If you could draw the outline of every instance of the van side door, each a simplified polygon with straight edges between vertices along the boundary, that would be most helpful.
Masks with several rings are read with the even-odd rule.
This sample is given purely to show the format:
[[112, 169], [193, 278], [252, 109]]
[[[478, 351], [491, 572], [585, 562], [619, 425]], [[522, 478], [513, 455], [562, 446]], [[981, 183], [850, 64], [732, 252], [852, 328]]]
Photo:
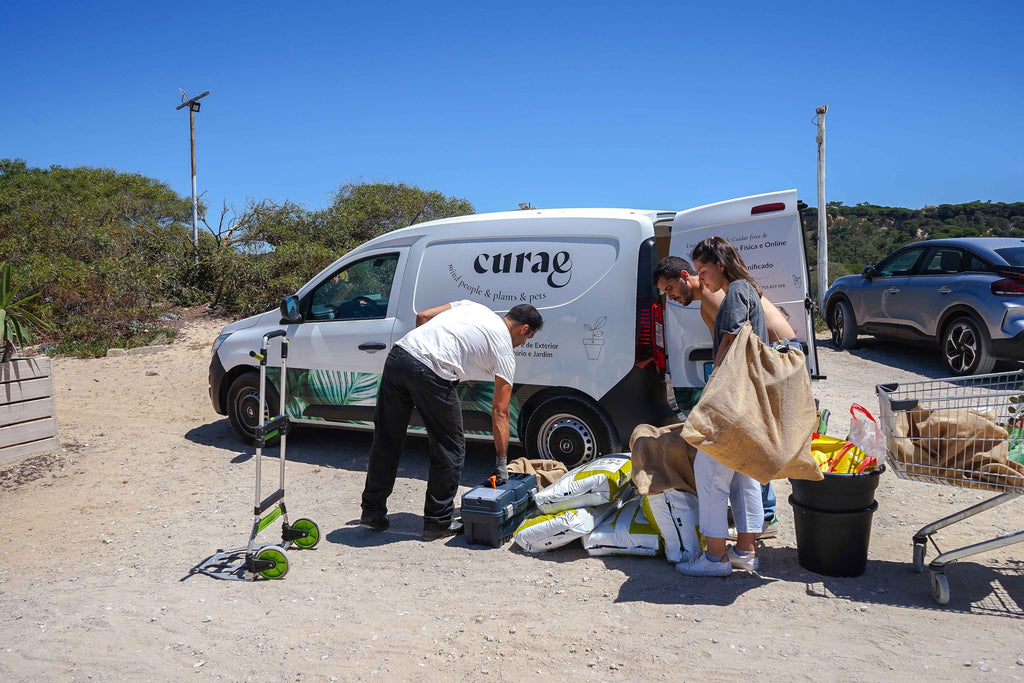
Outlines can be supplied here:
[[[808, 368], [812, 377], [818, 377], [818, 371], [812, 313], [805, 303], [810, 301], [809, 273], [796, 189], [729, 200], [677, 213], [672, 223], [669, 253], [691, 261], [693, 247], [706, 237], [720, 236], [732, 243], [742, 256], [752, 276], [758, 283], [765, 297], [785, 313], [800, 342], [807, 345]], [[698, 346], [697, 337], [711, 349], [711, 334], [701, 319], [696, 302], [689, 307], [669, 306], [666, 317], [667, 350], [674, 386], [703, 386], [709, 361], [694, 352]], [[703, 330], [696, 329], [699, 321]]]
[[329, 274], [305, 293], [300, 300], [303, 322], [287, 326], [290, 340], [288, 413], [300, 420], [339, 422], [349, 425], [371, 425], [383, 366], [392, 344], [407, 248], [390, 248], [361, 254]]

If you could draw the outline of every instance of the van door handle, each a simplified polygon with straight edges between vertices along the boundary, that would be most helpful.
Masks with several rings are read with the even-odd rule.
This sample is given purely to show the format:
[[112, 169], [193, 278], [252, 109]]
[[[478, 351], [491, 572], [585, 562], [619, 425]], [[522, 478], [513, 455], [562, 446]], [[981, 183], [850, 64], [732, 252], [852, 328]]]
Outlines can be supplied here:
[[891, 287], [886, 291], [891, 294], [896, 294], [900, 293], [900, 289], [896, 287]]
[[947, 286], [943, 286], [936, 291], [941, 294], [949, 294], [953, 291], [952, 290], [951, 288]]
[[386, 349], [387, 348], [386, 344], [378, 342], [373, 342], [369, 343], [364, 343], [359, 345], [358, 349], [363, 351], [374, 352]]

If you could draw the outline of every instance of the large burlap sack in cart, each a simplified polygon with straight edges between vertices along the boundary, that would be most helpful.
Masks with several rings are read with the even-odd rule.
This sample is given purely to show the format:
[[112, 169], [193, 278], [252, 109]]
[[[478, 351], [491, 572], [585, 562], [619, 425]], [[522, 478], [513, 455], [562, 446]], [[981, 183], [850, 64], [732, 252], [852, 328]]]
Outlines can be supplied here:
[[583, 546], [591, 556], [621, 555], [644, 556], [656, 556], [662, 551], [663, 543], [657, 527], [650, 522], [643, 510], [644, 497], [638, 495], [625, 502], [622, 506], [582, 539]]
[[620, 503], [616, 502], [593, 508], [571, 509], [552, 514], [540, 514], [529, 517], [522, 522], [513, 535], [515, 543], [527, 552], [537, 553], [561, 547], [591, 532], [603, 521], [618, 508]]
[[[930, 452], [937, 464], [947, 467], [965, 467], [976, 453], [994, 450], [1002, 446], [1005, 451], [1010, 433], [998, 423], [995, 411], [931, 409], [922, 408], [910, 412], [910, 430], [917, 444]], [[1005, 456], [999, 460], [1005, 463]]]
[[764, 484], [782, 478], [821, 480], [823, 475], [811, 453], [811, 440], [817, 417], [804, 354], [793, 346], [783, 352], [764, 344], [752, 331], [748, 321], [740, 330], [721, 363], [712, 373], [697, 404], [682, 427], [683, 439], [721, 463]]
[[664, 427], [656, 427], [646, 424], [637, 425], [630, 438], [631, 463], [631, 478], [639, 493], [646, 495], [674, 489], [685, 491], [696, 494], [695, 478], [693, 465], [697, 450], [682, 438], [682, 422]]
[[702, 551], [704, 546], [699, 529], [699, 509], [697, 496], [691, 493], [678, 490], [669, 489], [660, 493], [644, 496], [642, 507], [646, 518], [656, 527], [663, 541], [665, 557], [669, 562], [676, 563], [688, 561]]
[[538, 492], [534, 498], [539, 511], [546, 514], [552, 514], [565, 510], [602, 505], [617, 500], [629, 483], [631, 468], [630, 454], [616, 454], [602, 457], [574, 469], [569, 472], [552, 485]]

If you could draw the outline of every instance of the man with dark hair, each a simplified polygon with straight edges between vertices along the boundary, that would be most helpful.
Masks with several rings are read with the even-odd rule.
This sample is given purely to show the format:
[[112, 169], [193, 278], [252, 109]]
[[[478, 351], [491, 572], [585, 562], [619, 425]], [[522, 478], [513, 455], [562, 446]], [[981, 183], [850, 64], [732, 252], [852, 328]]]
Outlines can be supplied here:
[[[668, 298], [685, 306], [698, 299], [701, 303], [700, 310], [702, 318], [709, 329], [713, 331], [714, 321], [725, 295], [723, 291], [711, 292], [701, 284], [694, 268], [690, 262], [678, 256], [667, 256], [659, 261], [654, 270], [652, 279], [656, 287]], [[796, 334], [786, 319], [785, 314], [762, 295], [761, 303], [765, 316], [770, 340], [774, 342], [795, 340]], [[762, 503], [765, 517], [762, 538], [774, 537], [777, 533], [776, 496], [770, 484], [764, 484], [762, 488]]]
[[544, 325], [541, 315], [532, 305], [518, 304], [502, 318], [482, 304], [464, 300], [429, 308], [416, 314], [416, 327], [398, 341], [390, 351], [384, 367], [374, 418], [375, 428], [363, 494], [361, 524], [382, 532], [389, 527], [386, 502], [392, 492], [412, 409], [416, 408], [422, 417], [429, 439], [431, 457], [424, 508], [424, 539], [431, 540], [460, 533], [462, 524], [453, 520], [454, 502], [465, 457], [465, 437], [457, 386], [460, 380], [493, 381], [492, 428], [496, 454], [495, 475], [500, 483], [507, 481], [507, 450], [509, 435], [509, 406], [515, 369], [514, 348], [528, 341]]

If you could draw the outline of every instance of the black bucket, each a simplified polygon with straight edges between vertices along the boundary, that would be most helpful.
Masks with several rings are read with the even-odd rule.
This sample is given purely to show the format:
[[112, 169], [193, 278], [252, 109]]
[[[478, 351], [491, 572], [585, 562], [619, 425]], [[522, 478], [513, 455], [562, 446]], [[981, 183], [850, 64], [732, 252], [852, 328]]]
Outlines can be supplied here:
[[875, 502], [863, 510], [842, 512], [828, 512], [810, 509], [796, 502], [795, 497], [790, 495], [789, 501], [793, 509], [799, 565], [808, 570], [826, 576], [845, 577], [860, 576], [866, 569], [869, 542], [873, 515], [879, 505]]
[[874, 504], [874, 494], [879, 482], [879, 477], [885, 469], [884, 463], [873, 470], [858, 474], [824, 473], [824, 479], [817, 481], [790, 479], [793, 502], [809, 509], [826, 512], [847, 512], [864, 510]]

